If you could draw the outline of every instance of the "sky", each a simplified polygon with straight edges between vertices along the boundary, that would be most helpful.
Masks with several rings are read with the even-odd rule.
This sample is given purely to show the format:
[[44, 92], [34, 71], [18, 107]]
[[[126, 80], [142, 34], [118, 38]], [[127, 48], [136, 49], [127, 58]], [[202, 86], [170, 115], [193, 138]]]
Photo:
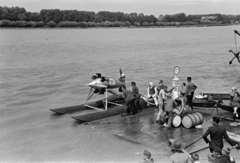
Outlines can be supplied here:
[[72, 10], [95, 11], [93, 12], [104, 11], [119, 12], [130, 13], [134, 12], [138, 13], [142, 13], [145, 15], [154, 15], [158, 17], [160, 15], [170, 14], [185, 13], [186, 15], [193, 14], [209, 14], [214, 13], [227, 14], [240, 15], [240, 0], [0, 0], [0, 6], [14, 7], [16, 6], [20, 7], [24, 7], [27, 11], [34, 12], [40, 12], [41, 9], [53, 9], [68, 10]]

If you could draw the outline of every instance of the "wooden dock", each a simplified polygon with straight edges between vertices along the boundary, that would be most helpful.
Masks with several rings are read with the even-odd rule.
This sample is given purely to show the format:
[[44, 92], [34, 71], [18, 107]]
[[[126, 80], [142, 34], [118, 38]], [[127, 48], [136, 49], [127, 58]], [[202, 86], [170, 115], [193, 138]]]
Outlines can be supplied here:
[[[195, 128], [187, 129], [182, 126], [175, 128], [171, 128], [169, 129], [164, 127], [157, 123], [156, 122], [157, 110], [155, 107], [144, 110], [136, 115], [132, 115], [123, 117], [119, 115], [118, 116], [110, 117], [87, 123], [89, 125], [91, 125], [109, 132], [117, 137], [130, 142], [138, 143], [151, 146], [158, 149], [163, 153], [167, 154], [171, 153], [171, 149], [168, 143], [168, 139], [180, 139], [183, 143], [185, 147], [196, 140], [201, 137], [208, 127], [212, 125], [211, 120], [212, 116], [217, 113], [214, 111], [210, 114], [212, 110], [196, 109], [194, 110], [203, 114], [204, 116], [203, 128], [199, 129]], [[195, 143], [187, 148], [186, 149], [190, 154], [206, 148], [208, 148], [208, 144], [205, 143], [203, 139], [201, 139]], [[225, 126], [228, 131], [233, 133], [240, 134], [240, 126], [234, 127], [229, 126], [230, 121], [224, 121], [224, 120], [219, 123]]]

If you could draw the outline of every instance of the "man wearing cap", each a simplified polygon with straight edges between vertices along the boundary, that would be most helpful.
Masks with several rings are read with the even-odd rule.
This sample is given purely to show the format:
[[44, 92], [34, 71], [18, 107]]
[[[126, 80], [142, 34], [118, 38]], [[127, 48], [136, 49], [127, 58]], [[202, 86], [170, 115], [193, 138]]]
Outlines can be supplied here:
[[192, 160], [190, 156], [185, 152], [183, 152], [183, 145], [181, 141], [179, 140], [174, 140], [171, 145], [172, 150], [173, 148], [174, 154], [170, 156], [170, 161], [171, 159], [172, 163], [192, 163]]
[[[125, 85], [125, 74], [122, 73], [121, 66], [119, 72], [120, 72], [120, 76], [119, 81], [124, 84], [122, 85]], [[119, 92], [122, 92], [122, 87], [119, 87]]]
[[235, 87], [233, 87], [231, 92], [230, 95], [230, 104], [233, 108], [233, 112], [234, 118], [240, 118], [240, 114], [239, 116], [240, 112], [240, 94]]
[[217, 153], [215, 154], [211, 153], [208, 155], [208, 159], [209, 163], [236, 163], [234, 158], [231, 156], [230, 155], [231, 149], [228, 147], [224, 147], [222, 151], [222, 154]]
[[193, 84], [191, 80], [193, 79], [191, 77], [187, 77], [187, 82], [188, 82], [186, 86], [185, 95], [183, 95], [187, 98], [188, 104], [193, 112], [193, 105], [192, 100], [194, 95], [194, 91], [198, 88], [197, 87], [194, 83]]
[[157, 97], [157, 92], [158, 94], [156, 86], [154, 86], [153, 82], [150, 82], [147, 90], [147, 97], [149, 98], [153, 98], [156, 106], [158, 106]]
[[142, 163], [154, 163], [154, 161], [152, 157], [151, 159], [151, 154], [148, 150], [144, 150], [143, 155], [143, 161], [139, 162]]
[[212, 153], [209, 153], [208, 156], [208, 162], [211, 163], [215, 163], [216, 157], [216, 155]]
[[195, 153], [191, 155], [191, 157], [193, 161], [193, 163], [200, 163], [199, 159], [199, 155], [196, 153]]
[[[223, 136], [227, 141], [228, 143], [235, 147], [236, 143], [233, 142], [229, 137], [226, 131], [225, 127], [219, 125], [220, 118], [215, 116], [214, 115], [212, 119], [213, 123], [213, 126], [209, 127], [207, 131], [202, 136], [206, 143], [209, 143], [209, 148], [211, 153], [219, 153], [221, 154], [224, 143], [223, 145]], [[207, 136], [210, 135], [211, 140], [208, 139]]]

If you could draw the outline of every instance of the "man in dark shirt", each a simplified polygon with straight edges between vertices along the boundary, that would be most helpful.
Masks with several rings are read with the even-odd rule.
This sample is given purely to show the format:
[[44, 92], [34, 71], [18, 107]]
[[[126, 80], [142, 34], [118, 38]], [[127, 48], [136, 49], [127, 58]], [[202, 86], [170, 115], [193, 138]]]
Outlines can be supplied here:
[[[234, 144], [235, 145], [236, 145], [229, 137], [227, 134], [226, 129], [222, 126], [219, 125], [220, 118], [215, 116], [212, 118], [213, 122], [213, 126], [209, 127], [207, 131], [202, 136], [206, 143], [209, 143], [209, 148], [211, 153], [215, 152], [216, 153], [222, 153], [223, 145], [223, 137], [227, 140], [229, 144], [230, 144], [235, 148]], [[210, 135], [210, 140], [206, 137], [209, 135]]]
[[131, 82], [132, 89], [132, 93], [133, 93], [135, 100], [134, 98], [134, 103], [136, 108], [139, 112], [142, 111], [141, 107], [139, 106], [139, 102], [141, 94], [139, 94], [139, 90], [137, 86], [136, 87], [136, 82]]
[[133, 95], [134, 93], [134, 97], [137, 97], [139, 95], [139, 91], [138, 87], [137, 87], [135, 82], [131, 82], [132, 90]]
[[188, 82], [186, 86], [186, 88], [185, 95], [183, 95], [187, 98], [188, 104], [190, 107], [193, 112], [193, 105], [192, 100], [194, 95], [194, 91], [198, 88], [197, 87], [194, 83], [191, 82], [192, 78], [191, 77], [187, 77], [187, 82]]
[[122, 89], [123, 94], [122, 94], [124, 101], [125, 101], [123, 105], [124, 111], [122, 115], [123, 116], [127, 115], [128, 114], [134, 114], [136, 113], [136, 109], [134, 103], [134, 96], [132, 92], [128, 90], [126, 90], [125, 84], [124, 86], [123, 84]]

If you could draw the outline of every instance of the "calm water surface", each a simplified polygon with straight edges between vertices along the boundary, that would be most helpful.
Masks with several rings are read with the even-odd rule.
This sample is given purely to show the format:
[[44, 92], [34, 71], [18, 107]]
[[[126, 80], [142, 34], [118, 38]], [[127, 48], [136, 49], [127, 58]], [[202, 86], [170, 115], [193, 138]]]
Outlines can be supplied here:
[[[182, 83], [188, 76], [192, 76], [194, 82], [198, 87], [197, 93], [202, 92], [217, 92], [228, 93], [231, 87], [235, 86], [240, 90], [240, 65], [236, 61], [229, 67], [228, 62], [233, 56], [228, 50], [235, 50], [233, 29], [240, 30], [240, 26], [230, 26], [226, 27], [207, 27], [171, 28], [109, 29], [0, 29], [0, 131], [0, 161], [13, 162], [58, 162], [62, 161], [75, 162], [106, 162], [137, 161], [142, 158], [140, 154], [146, 146], [131, 143], [119, 140], [112, 135], [93, 127], [76, 124], [70, 115], [54, 116], [48, 109], [82, 104], [89, 89], [80, 85], [90, 82], [86, 69], [85, 64], [89, 67], [91, 73], [101, 72], [104, 76], [119, 77], [119, 67], [121, 66], [127, 78], [127, 87], [130, 88], [130, 81], [136, 81], [141, 93], [146, 93], [147, 84], [151, 81], [157, 84], [161, 78], [170, 87], [173, 76], [173, 67], [180, 66], [180, 72], [179, 77]], [[238, 45], [240, 41], [238, 36]]]

